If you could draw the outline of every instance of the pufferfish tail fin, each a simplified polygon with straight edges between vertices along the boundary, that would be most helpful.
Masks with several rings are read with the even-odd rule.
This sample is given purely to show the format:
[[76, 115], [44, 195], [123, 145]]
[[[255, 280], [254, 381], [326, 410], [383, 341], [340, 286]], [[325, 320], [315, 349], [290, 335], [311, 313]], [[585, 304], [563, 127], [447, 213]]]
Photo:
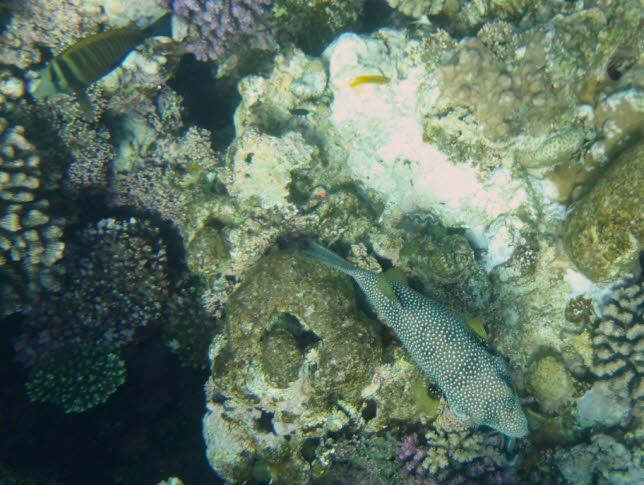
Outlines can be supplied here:
[[356, 267], [335, 253], [316, 243], [309, 240], [307, 247], [303, 250], [304, 254], [322, 263], [337, 269], [347, 274], [352, 275], [357, 269]]

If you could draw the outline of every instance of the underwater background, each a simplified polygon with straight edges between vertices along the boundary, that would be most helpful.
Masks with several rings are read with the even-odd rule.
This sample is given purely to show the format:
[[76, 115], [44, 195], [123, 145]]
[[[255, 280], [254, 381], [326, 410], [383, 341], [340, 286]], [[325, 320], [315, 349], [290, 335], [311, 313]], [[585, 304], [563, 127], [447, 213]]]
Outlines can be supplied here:
[[533, 484], [639, 484], [644, 482], [644, 255], [644, 33], [641, 0], [95, 0], [3, 0], [0, 6], [0, 484]]

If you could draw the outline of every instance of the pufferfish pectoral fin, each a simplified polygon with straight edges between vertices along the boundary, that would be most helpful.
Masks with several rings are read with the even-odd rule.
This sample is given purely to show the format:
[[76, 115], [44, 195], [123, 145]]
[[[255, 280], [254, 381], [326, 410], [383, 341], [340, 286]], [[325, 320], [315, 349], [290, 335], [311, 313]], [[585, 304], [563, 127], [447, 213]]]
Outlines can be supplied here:
[[391, 303], [395, 304], [399, 304], [398, 298], [391, 284], [390, 279], [383, 273], [379, 273], [376, 286], [378, 291]]
[[450, 406], [450, 411], [459, 419], [464, 420], [469, 418], [468, 414], [464, 411], [455, 406]]

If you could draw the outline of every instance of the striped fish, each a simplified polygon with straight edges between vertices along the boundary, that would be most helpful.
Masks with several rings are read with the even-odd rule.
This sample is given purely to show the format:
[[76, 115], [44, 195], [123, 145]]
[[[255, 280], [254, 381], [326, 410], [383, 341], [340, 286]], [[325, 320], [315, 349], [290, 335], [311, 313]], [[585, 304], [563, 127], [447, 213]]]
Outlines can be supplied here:
[[83, 39], [68, 47], [49, 62], [40, 72], [40, 83], [33, 93], [34, 97], [42, 99], [59, 92], [75, 92], [80, 103], [86, 113], [92, 112], [88, 97], [84, 91], [86, 87], [103, 77], [117, 67], [131, 51], [148, 37], [157, 36], [171, 36], [171, 12], [167, 12], [143, 29], [132, 26], [106, 31]]

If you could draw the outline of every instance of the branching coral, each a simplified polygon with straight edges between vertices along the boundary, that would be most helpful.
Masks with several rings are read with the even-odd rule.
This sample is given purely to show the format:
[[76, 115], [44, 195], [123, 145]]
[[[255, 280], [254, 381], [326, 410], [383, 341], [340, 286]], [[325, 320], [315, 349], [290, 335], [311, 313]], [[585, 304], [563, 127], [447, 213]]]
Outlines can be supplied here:
[[29, 366], [36, 364], [51, 352], [67, 344], [110, 344], [123, 345], [133, 341], [137, 329], [160, 318], [167, 302], [169, 286], [166, 264], [166, 254], [157, 229], [149, 224], [135, 219], [124, 221], [104, 219], [83, 229], [71, 239], [61, 262], [67, 272], [61, 291], [49, 293], [31, 315], [14, 345], [19, 360]]
[[176, 16], [186, 22], [189, 30], [186, 48], [202, 61], [219, 60], [230, 53], [232, 46], [243, 37], [258, 47], [268, 47], [270, 43], [270, 35], [261, 23], [271, 13], [272, 0], [174, 0], [171, 5]]
[[467, 430], [449, 432], [439, 428], [435, 428], [427, 433], [423, 445], [416, 433], [403, 437], [397, 448], [398, 459], [401, 466], [400, 475], [406, 483], [417, 485], [432, 485], [444, 483], [498, 483], [505, 484], [516, 483], [517, 479], [512, 460], [506, 456], [503, 450], [503, 438], [499, 436], [487, 436], [484, 432]]
[[66, 413], [80, 413], [106, 401], [125, 381], [125, 363], [119, 358], [117, 346], [111, 345], [94, 346], [90, 345], [76, 345], [70, 344], [56, 350], [40, 362], [33, 370], [26, 384], [27, 394], [32, 401], [60, 405]]

